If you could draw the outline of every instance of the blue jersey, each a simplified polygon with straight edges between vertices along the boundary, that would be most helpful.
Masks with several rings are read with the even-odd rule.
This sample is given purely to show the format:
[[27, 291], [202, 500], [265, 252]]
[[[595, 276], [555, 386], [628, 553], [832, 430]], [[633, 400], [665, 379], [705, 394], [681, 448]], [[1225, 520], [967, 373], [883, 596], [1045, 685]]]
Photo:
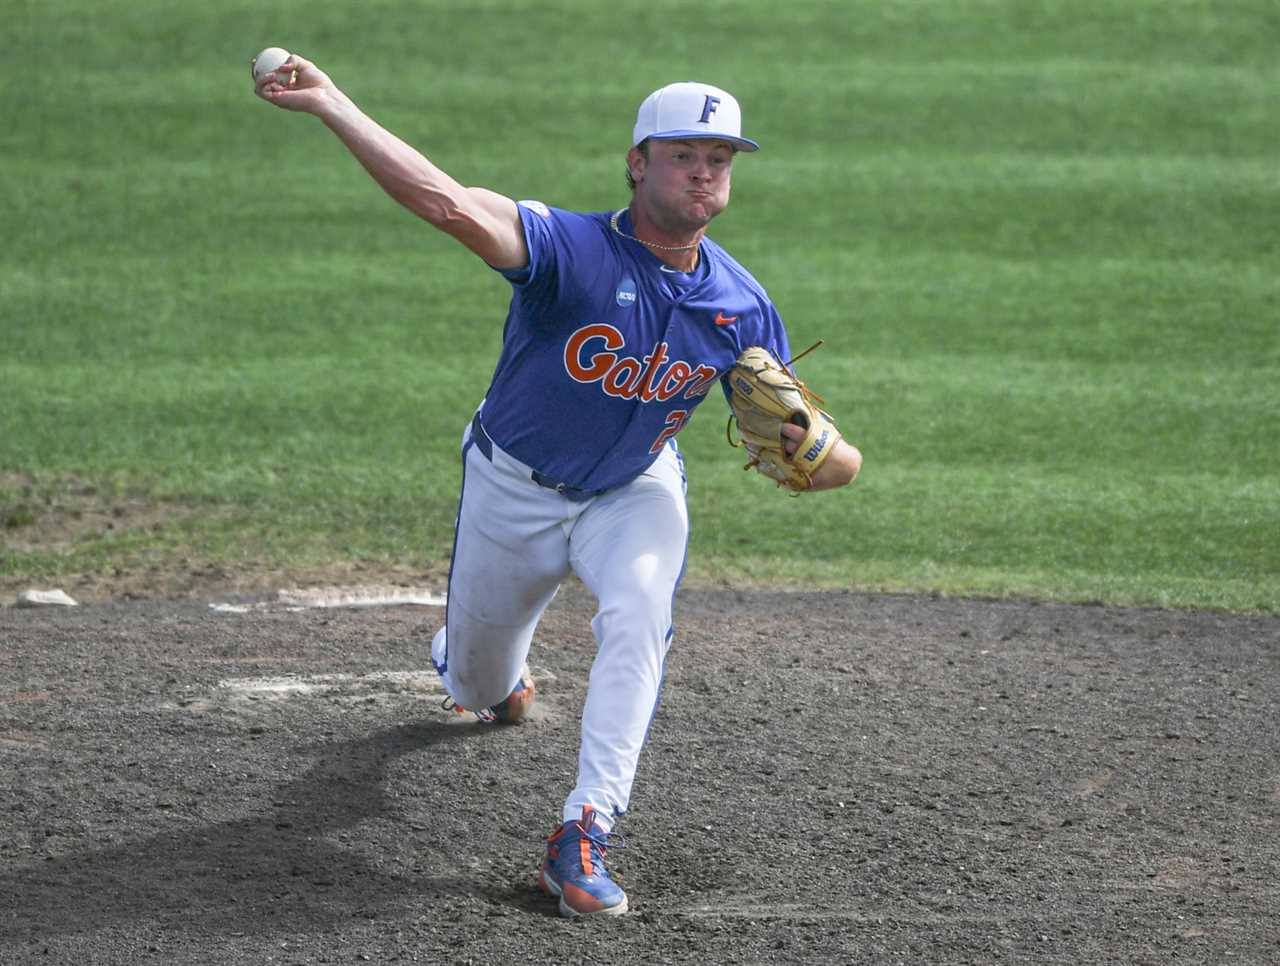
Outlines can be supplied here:
[[[489, 436], [508, 453], [547, 476], [584, 490], [602, 490], [623, 484], [643, 473], [746, 347], [758, 345], [771, 349], [784, 361], [791, 357], [782, 321], [761, 285], [718, 245], [704, 237], [696, 270], [687, 274], [673, 271], [641, 244], [611, 229], [609, 213], [573, 213], [525, 200], [519, 208], [530, 259], [528, 267], [503, 273], [514, 286], [500, 356], [480, 417]], [[633, 233], [624, 212], [620, 231]]]

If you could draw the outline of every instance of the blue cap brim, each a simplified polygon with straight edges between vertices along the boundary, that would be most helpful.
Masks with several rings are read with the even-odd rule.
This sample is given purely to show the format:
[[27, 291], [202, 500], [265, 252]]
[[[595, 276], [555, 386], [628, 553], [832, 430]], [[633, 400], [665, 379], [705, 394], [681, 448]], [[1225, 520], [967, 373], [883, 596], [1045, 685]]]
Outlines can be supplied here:
[[657, 133], [649, 135], [646, 139], [663, 140], [692, 140], [697, 139], [720, 140], [732, 144], [741, 151], [751, 152], [759, 150], [759, 146], [754, 140], [717, 133], [712, 133], [705, 130], [677, 130]]

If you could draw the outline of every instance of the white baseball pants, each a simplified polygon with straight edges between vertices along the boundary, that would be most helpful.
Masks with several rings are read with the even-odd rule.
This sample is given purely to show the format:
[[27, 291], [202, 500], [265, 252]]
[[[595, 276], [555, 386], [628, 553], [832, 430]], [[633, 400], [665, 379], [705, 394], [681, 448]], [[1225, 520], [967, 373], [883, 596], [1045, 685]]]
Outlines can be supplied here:
[[583, 805], [592, 804], [605, 828], [626, 811], [638, 761], [657, 702], [671, 634], [674, 595], [684, 568], [688, 531], [683, 464], [673, 439], [646, 472], [626, 485], [577, 502], [533, 481], [531, 468], [502, 451], [471, 425], [463, 435], [463, 481], [448, 589], [446, 624], [432, 639], [432, 658], [451, 697], [462, 707], [480, 709], [501, 702], [517, 684], [539, 619], [572, 569], [596, 598], [599, 606], [591, 625], [597, 644], [582, 717], [577, 784], [564, 803], [564, 821], [579, 819]]

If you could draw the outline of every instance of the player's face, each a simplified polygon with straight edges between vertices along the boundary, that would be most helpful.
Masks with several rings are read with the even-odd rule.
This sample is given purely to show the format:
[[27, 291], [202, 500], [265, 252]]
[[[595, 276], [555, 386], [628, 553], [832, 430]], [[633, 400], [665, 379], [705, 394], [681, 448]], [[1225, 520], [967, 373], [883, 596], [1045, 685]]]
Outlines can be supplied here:
[[642, 162], [636, 195], [646, 206], [657, 223], [668, 230], [688, 232], [703, 228], [727, 205], [730, 193], [731, 170], [735, 151], [731, 143], [710, 139], [650, 140], [647, 160], [635, 152]]

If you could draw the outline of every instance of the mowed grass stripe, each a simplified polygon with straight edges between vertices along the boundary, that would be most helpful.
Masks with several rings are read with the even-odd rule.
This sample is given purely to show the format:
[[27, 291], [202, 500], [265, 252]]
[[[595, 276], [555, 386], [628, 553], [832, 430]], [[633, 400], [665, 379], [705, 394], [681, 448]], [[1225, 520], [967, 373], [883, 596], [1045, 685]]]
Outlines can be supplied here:
[[[724, 443], [724, 404], [711, 399], [682, 437], [691, 472], [692, 575], [738, 579], [1280, 610], [1275, 480], [1280, 479], [1278, 432], [1280, 180], [1273, 171], [1280, 133], [1272, 122], [1280, 7], [1255, 0], [1215, 9], [1196, 0], [1025, 4], [994, 0], [915, 4], [811, 1], [780, 10], [761, 2], [657, 3], [597, 11], [572, 2], [334, 4], [298, 17], [248, 5], [56, 2], [28, 16], [32, 55], [55, 54], [75, 85], [31, 83], [20, 62], [9, 67], [12, 121], [0, 134], [6, 174], [29, 190], [0, 198], [0, 215], [20, 242], [0, 264], [0, 507], [19, 505], [30, 477], [38, 494], [97, 485], [106, 499], [166, 500], [195, 510], [158, 531], [0, 556], [0, 573], [54, 572], [202, 555], [224, 560], [446, 560], [456, 491], [458, 434], [493, 369], [508, 289], [466, 253], [390, 203], [320, 125], [252, 100], [246, 58], [268, 42], [312, 54], [373, 114], [464, 181], [569, 207], [603, 209], [625, 202], [621, 160], [638, 96], [671, 79], [704, 74], [707, 35], [719, 38], [712, 80], [738, 93], [762, 154], [739, 160], [734, 203], [712, 232], [761, 278], [781, 306], [797, 350], [825, 338], [801, 370], [868, 454], [866, 476], [850, 492], [791, 501], [746, 473]], [[155, 71], [157, 50], [181, 69]]]

